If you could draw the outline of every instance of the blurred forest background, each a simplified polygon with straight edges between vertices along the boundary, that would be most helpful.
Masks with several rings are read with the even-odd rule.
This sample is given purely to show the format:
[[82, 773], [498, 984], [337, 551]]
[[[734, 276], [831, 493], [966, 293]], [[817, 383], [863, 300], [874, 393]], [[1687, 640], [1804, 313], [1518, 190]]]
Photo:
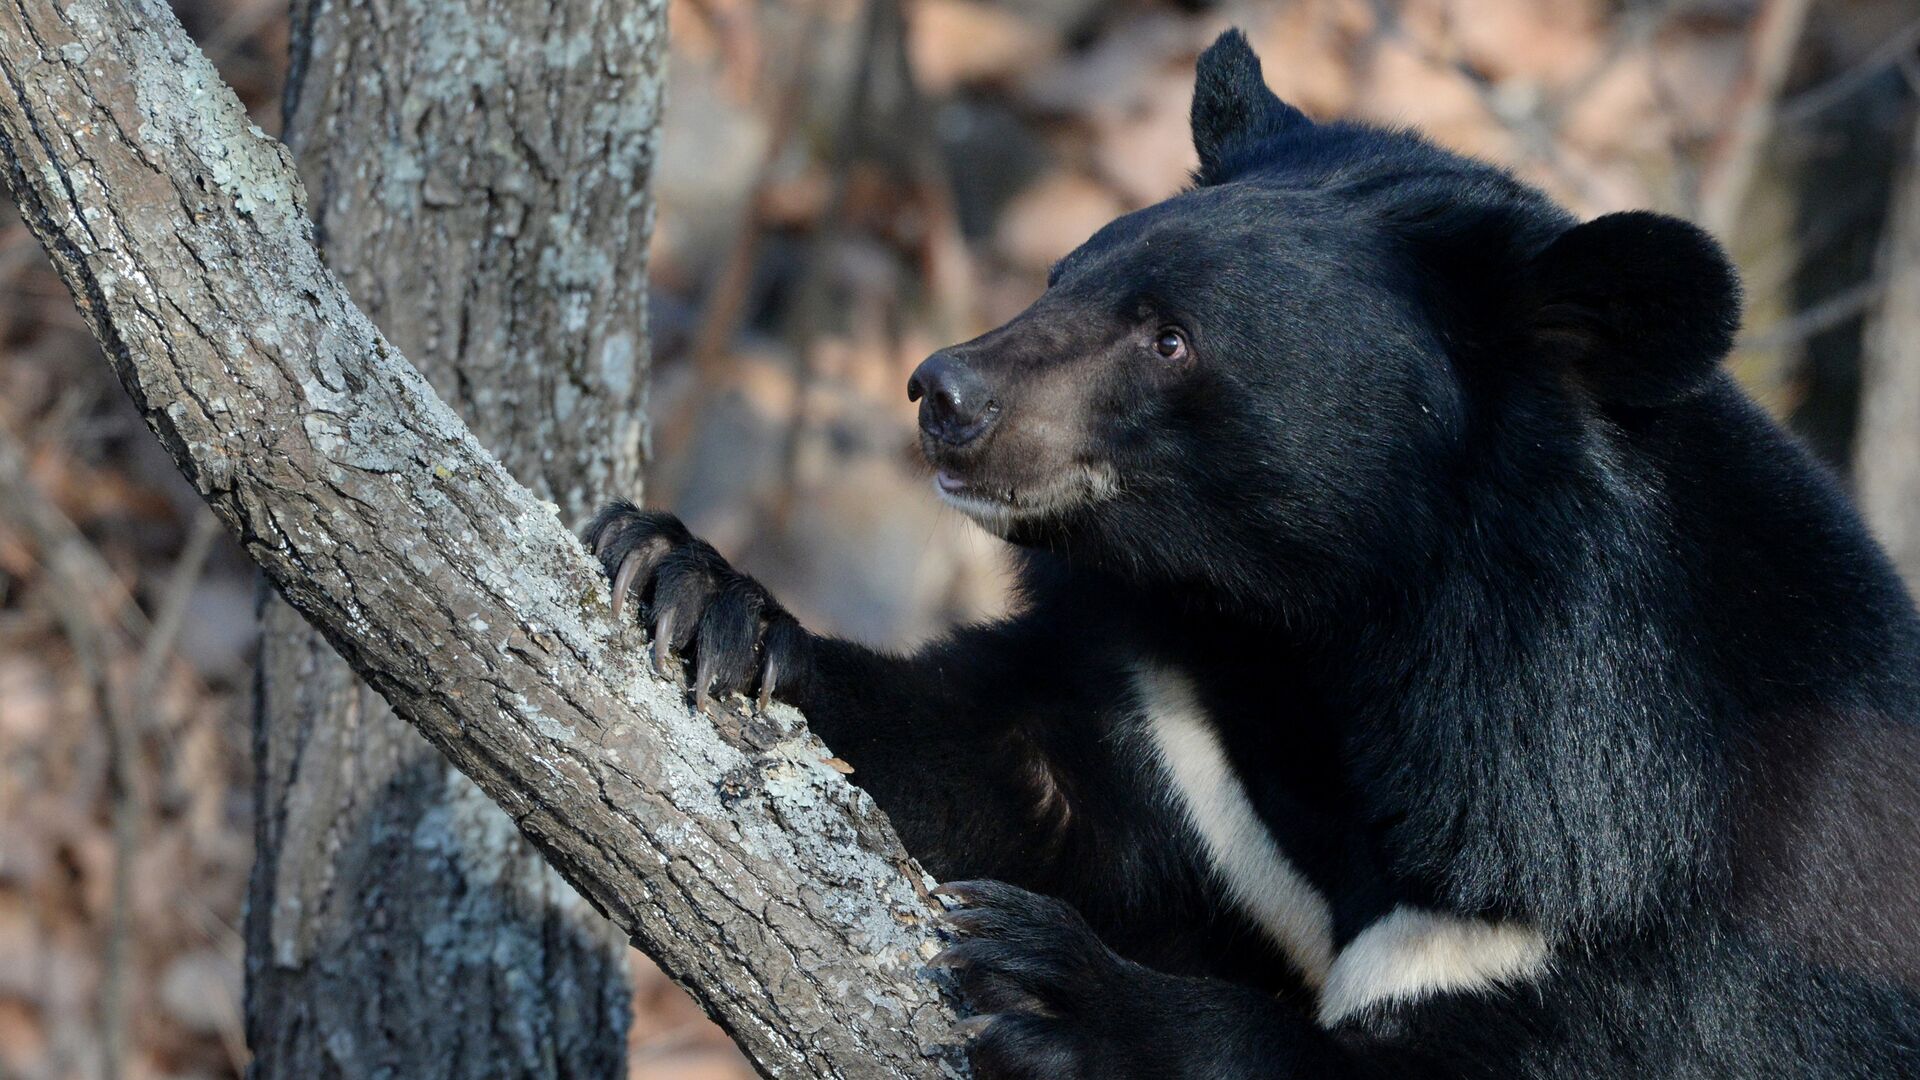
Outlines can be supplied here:
[[[675, 0], [652, 291], [655, 368], [648, 501], [674, 508], [817, 628], [902, 645], [1004, 603], [994, 543], [935, 503], [915, 462], [904, 377], [926, 353], [1007, 319], [1041, 291], [1046, 267], [1110, 218], [1178, 190], [1194, 163], [1185, 126], [1194, 56], [1228, 24], [1248, 31], [1276, 91], [1311, 114], [1416, 126], [1444, 145], [1504, 163], [1585, 215], [1645, 206], [1682, 214], [1715, 230], [1737, 254], [1750, 291], [1735, 373], [1854, 483], [1910, 573], [1920, 562], [1920, 171], [1915, 168], [1920, 69], [1920, 5], [1911, 0], [1300, 0], [1250, 5], [1070, 0]], [[247, 1062], [241, 1011], [243, 901], [253, 841], [249, 720], [257, 580], [135, 416], [34, 241], [7, 208], [0, 220], [0, 1080], [99, 1077], [102, 1038], [123, 1032], [130, 1078], [238, 1076]], [[174, 0], [181, 17], [268, 132], [278, 131], [287, 48], [286, 0]], [[632, 1077], [746, 1077], [728, 1043], [673, 985], [636, 954]], [[102, 1012], [114, 986], [127, 1007]]]

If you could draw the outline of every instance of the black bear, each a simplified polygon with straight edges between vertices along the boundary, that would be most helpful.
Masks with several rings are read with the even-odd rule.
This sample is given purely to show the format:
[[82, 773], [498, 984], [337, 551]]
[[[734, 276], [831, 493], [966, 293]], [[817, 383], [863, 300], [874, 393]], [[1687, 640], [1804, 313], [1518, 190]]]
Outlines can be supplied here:
[[1055, 267], [1043, 296], [1008, 325], [928, 358], [909, 383], [939, 495], [1017, 547], [1021, 613], [900, 658], [810, 633], [668, 514], [611, 506], [588, 532], [621, 597], [635, 597], [661, 655], [686, 654], [696, 695], [754, 690], [798, 704], [935, 875], [954, 879], [956, 942], [943, 958], [982, 1019], [972, 1053], [981, 1076], [1051, 1078], [1920, 1076], [1920, 622], [1907, 593], [1832, 479], [1717, 370], [1738, 325], [1738, 283], [1720, 248], [1692, 225], [1644, 212], [1580, 222], [1507, 174], [1396, 131], [1310, 120], [1269, 92], [1245, 39], [1230, 31], [1201, 56], [1191, 118], [1200, 164], [1192, 189], [1113, 222]]

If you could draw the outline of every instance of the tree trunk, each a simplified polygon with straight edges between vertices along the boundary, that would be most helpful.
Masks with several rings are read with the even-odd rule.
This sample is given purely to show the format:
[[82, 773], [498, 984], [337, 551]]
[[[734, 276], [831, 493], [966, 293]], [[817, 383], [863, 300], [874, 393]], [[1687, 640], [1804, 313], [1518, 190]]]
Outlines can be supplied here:
[[1920, 596], [1920, 127], [1916, 127], [1909, 150], [1908, 163], [1895, 196], [1880, 271], [1887, 277], [1883, 300], [1870, 320], [1866, 334], [1861, 412], [1854, 457], [1857, 495], [1863, 511], [1899, 567], [1911, 590]]
[[[637, 495], [646, 368], [646, 256], [665, 11], [660, 0], [401, 0], [381, 8], [322, 0], [295, 2], [285, 124], [327, 263], [370, 317], [514, 474], [576, 522], [612, 495]], [[614, 1077], [622, 1072], [630, 1007], [625, 942], [516, 834], [511, 821], [351, 672], [322, 636], [281, 600], [264, 601], [256, 721], [257, 859], [249, 903], [248, 1030], [257, 1077]]]
[[319, 259], [289, 154], [253, 127], [161, 0], [18, 0], [0, 7], [0, 159], [8, 186], [148, 425], [279, 591], [399, 713], [487, 793], [576, 888], [692, 991], [768, 1076], [922, 1077], [958, 1073], [952, 1010], [922, 966], [937, 946], [929, 884], [872, 802], [837, 774], [796, 713], [695, 715], [680, 690], [647, 674], [639, 629], [613, 623], [605, 580], [550, 505], [518, 485], [356, 307]]

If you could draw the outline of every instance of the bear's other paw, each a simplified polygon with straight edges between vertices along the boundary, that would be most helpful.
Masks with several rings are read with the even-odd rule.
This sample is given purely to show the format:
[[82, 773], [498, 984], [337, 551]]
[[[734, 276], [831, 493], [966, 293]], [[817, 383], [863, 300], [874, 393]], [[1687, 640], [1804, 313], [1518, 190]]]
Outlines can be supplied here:
[[969, 1050], [975, 1074], [981, 1080], [1086, 1080], [1127, 1074], [1111, 1072], [1110, 1063], [1119, 1057], [1113, 1044], [1114, 1005], [1150, 995], [1128, 993], [1132, 981], [1162, 977], [1127, 961], [1108, 949], [1073, 908], [1061, 901], [993, 880], [946, 883], [935, 891], [960, 903], [946, 918], [959, 939], [934, 961], [950, 970], [974, 1014], [968, 1025], [976, 1033]]
[[1334, 1080], [1356, 1076], [1355, 1063], [1304, 1017], [1256, 989], [1219, 980], [1170, 975], [1127, 960], [1109, 949], [1070, 905], [999, 881], [968, 881], [945, 884], [935, 891], [959, 902], [946, 918], [958, 939], [935, 962], [950, 969], [974, 1016], [967, 1022], [975, 1034], [970, 1050], [976, 1078], [993, 1080], [1261, 1080], [1302, 1075]]
[[711, 695], [758, 690], [758, 705], [764, 710], [778, 691], [791, 690], [807, 670], [808, 635], [760, 583], [734, 569], [711, 545], [693, 536], [678, 518], [667, 512], [641, 510], [623, 499], [600, 510], [582, 535], [612, 581], [613, 617], [621, 619], [630, 600], [637, 603], [639, 620], [650, 629], [654, 669], [665, 675], [673, 670], [675, 657], [691, 654], [694, 664], [692, 688], [697, 706], [704, 711], [711, 707]]

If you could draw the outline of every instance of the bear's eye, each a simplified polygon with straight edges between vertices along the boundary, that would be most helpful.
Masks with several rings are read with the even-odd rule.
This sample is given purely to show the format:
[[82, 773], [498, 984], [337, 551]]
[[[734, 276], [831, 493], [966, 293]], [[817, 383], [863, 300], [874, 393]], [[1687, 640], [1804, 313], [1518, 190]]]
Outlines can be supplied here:
[[1178, 361], [1187, 358], [1189, 347], [1185, 336], [1178, 328], [1166, 327], [1158, 331], [1153, 343], [1154, 351], [1161, 357], [1169, 361]]

